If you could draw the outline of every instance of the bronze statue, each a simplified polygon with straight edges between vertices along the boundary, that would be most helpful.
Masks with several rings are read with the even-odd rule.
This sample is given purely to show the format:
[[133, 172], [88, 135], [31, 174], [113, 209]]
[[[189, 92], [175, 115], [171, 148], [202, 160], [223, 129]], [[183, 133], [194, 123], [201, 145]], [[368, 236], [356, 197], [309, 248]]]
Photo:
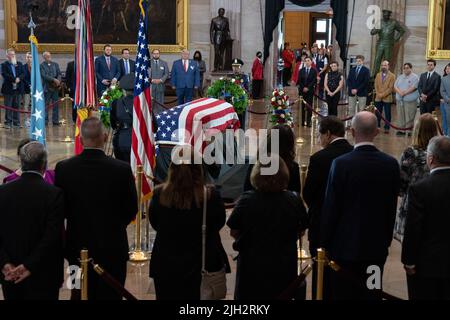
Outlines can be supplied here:
[[370, 34], [373, 36], [378, 34], [377, 48], [373, 71], [373, 75], [376, 75], [379, 71], [382, 60], [386, 60], [392, 62], [392, 56], [394, 44], [402, 38], [406, 31], [400, 24], [397, 20], [391, 19], [392, 11], [388, 10], [383, 10], [383, 18], [380, 29], [373, 29]]
[[210, 33], [211, 42], [214, 46], [215, 55], [214, 64], [214, 71], [222, 71], [224, 68], [224, 54], [226, 46], [226, 42], [230, 37], [229, 22], [228, 18], [224, 17], [225, 11], [224, 7], [218, 10], [218, 16], [211, 20]]

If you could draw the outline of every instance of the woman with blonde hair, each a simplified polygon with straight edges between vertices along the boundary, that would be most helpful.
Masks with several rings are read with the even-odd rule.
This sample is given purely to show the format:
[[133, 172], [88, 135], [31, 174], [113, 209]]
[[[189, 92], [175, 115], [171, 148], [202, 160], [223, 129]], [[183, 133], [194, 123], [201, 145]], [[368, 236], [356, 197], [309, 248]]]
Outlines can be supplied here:
[[428, 176], [429, 174], [429, 170], [426, 159], [426, 151], [430, 140], [435, 136], [439, 135], [437, 122], [430, 113], [421, 115], [416, 123], [413, 133], [412, 145], [405, 150], [401, 156], [400, 165], [401, 183], [400, 190], [401, 204], [398, 211], [394, 231], [394, 236], [398, 241], [402, 242], [404, 233], [408, 201], [408, 194], [409, 186]]
[[[225, 208], [219, 193], [213, 186], [205, 185], [202, 164], [195, 164], [193, 152], [190, 148], [180, 148], [174, 149], [185, 160], [173, 161], [170, 165], [166, 182], [156, 187], [150, 204], [149, 217], [151, 225], [157, 232], [150, 262], [150, 276], [154, 281], [157, 300], [199, 300], [202, 271], [202, 233], [204, 192], [206, 187], [206, 243], [205, 250], [206, 254], [205, 269], [209, 272], [216, 272], [224, 270], [229, 273], [230, 269], [227, 257], [221, 241], [219, 232], [225, 224]], [[187, 159], [182, 155], [187, 155]]]

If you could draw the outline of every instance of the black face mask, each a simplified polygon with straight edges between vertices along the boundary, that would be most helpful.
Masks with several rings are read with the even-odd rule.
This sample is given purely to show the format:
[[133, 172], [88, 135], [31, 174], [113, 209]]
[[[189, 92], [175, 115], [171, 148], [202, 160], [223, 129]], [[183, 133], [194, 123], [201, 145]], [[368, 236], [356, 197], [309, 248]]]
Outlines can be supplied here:
[[196, 56], [195, 55], [194, 60], [200, 61], [200, 56]]
[[262, 55], [260, 54], [256, 56], [258, 57], [257, 58], [261, 59], [262, 57]]

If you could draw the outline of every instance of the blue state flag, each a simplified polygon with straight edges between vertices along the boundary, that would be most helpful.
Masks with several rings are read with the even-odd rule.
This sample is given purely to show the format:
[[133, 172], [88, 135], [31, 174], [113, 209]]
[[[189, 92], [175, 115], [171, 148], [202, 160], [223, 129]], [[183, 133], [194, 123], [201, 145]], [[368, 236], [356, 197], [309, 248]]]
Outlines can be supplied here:
[[45, 103], [44, 92], [42, 84], [39, 61], [37, 47], [37, 40], [35, 36], [30, 36], [30, 41], [32, 58], [31, 81], [31, 100], [32, 104], [30, 122], [30, 135], [32, 139], [37, 141], [45, 145], [46, 136], [45, 133]]

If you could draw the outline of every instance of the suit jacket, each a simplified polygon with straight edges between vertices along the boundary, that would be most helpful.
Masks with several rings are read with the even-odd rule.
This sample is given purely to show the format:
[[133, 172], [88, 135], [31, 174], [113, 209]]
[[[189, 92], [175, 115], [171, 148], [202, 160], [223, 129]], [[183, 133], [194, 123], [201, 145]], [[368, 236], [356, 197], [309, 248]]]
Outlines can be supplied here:
[[119, 264], [125, 262], [128, 258], [128, 241], [126, 229], [128, 225], [134, 218], [137, 212], [137, 198], [133, 175], [130, 166], [126, 163], [106, 156], [103, 151], [94, 149], [86, 149], [79, 155], [60, 162], [55, 167], [55, 184], [63, 190], [66, 201], [67, 239], [67, 258], [71, 264], [76, 264], [81, 249], [85, 248], [89, 249], [89, 255], [108, 270], [112, 270], [116, 267], [115, 263]]
[[440, 96], [441, 80], [441, 76], [436, 72], [434, 72], [428, 81], [427, 78], [428, 72], [421, 74], [418, 87], [419, 94], [424, 94], [428, 96], [427, 102], [425, 103], [421, 102], [421, 105], [436, 106], [440, 106]]
[[[119, 80], [126, 74], [125, 69], [125, 62], [123, 58], [119, 60], [120, 74], [120, 75], [118, 79]], [[129, 73], [135, 73], [135, 61], [131, 59], [129, 59]]]
[[193, 60], [189, 60], [189, 63], [187, 73], [185, 70], [181, 59], [174, 61], [171, 72], [171, 79], [172, 85], [176, 88], [194, 88], [194, 87], [198, 88], [200, 85], [200, 75], [197, 62]]
[[74, 61], [70, 61], [67, 65], [65, 77], [65, 81], [68, 92], [71, 98], [72, 97], [73, 98], [75, 94], [75, 78]]
[[[11, 68], [9, 61], [6, 61], [1, 64], [1, 73], [4, 80], [1, 91], [2, 94], [11, 95], [15, 93], [22, 94], [23, 92], [23, 87], [22, 83], [24, 76], [23, 66], [21, 62], [17, 62], [15, 69], [16, 74], [15, 77]], [[13, 85], [17, 77], [21, 80], [17, 86], [17, 90], [14, 90]]]
[[393, 103], [393, 97], [392, 93], [394, 92], [394, 87], [396, 79], [396, 77], [393, 73], [389, 71], [384, 81], [382, 79], [382, 74], [380, 71], [377, 75], [375, 81], [375, 90], [377, 94], [381, 94], [382, 98], [375, 97], [375, 101], [378, 102]]
[[388, 250], [393, 237], [393, 229], [395, 220], [400, 183], [400, 174], [399, 165], [396, 159], [379, 151], [373, 146], [366, 145], [357, 148], [353, 151], [334, 160], [330, 172], [325, 199], [322, 212], [322, 218], [320, 232], [320, 245], [328, 251], [331, 258], [340, 261], [354, 262], [373, 261], [384, 261], [388, 254]]
[[449, 210], [450, 206], [450, 190], [448, 187], [450, 179], [450, 170], [443, 170], [434, 172], [428, 177], [411, 186], [409, 190], [409, 202], [403, 243], [402, 248], [402, 263], [406, 265], [415, 265], [418, 273], [421, 277], [434, 278], [450, 278], [450, 239], [448, 235], [448, 227], [450, 224]]
[[58, 91], [58, 88], [54, 87], [53, 82], [54, 79], [58, 79], [60, 82], [62, 77], [59, 65], [55, 62], [50, 62], [50, 67], [48, 63], [44, 61], [44, 62], [41, 63], [40, 68], [41, 75], [44, 89], [45, 92], [54, 91]]
[[314, 256], [318, 247], [322, 207], [324, 201], [328, 178], [332, 163], [336, 158], [352, 151], [353, 147], [349, 144], [347, 140], [342, 139], [334, 142], [322, 150], [314, 154], [310, 159], [308, 171], [303, 192], [303, 198], [309, 209], [308, 213], [309, 217], [310, 225], [308, 233], [308, 237], [310, 245], [310, 251]]
[[444, 102], [450, 105], [450, 76], [445, 76], [447, 77], [442, 77], [441, 81], [441, 85], [440, 92], [441, 96], [444, 100]]
[[108, 67], [105, 56], [103, 55], [96, 58], [95, 61], [95, 67], [97, 86], [97, 92], [101, 95], [105, 91], [107, 87], [101, 82], [104, 80], [111, 80], [115, 78], [117, 81], [120, 77], [120, 68], [118, 59], [110, 55], [110, 69]]
[[308, 88], [310, 90], [304, 95], [310, 95], [314, 94], [315, 87], [317, 83], [317, 71], [315, 68], [311, 67], [308, 76], [306, 74], [307, 69], [305, 68], [301, 69], [300, 72], [297, 85], [299, 86], [300, 90], [302, 93], [304, 88]]
[[348, 92], [349, 96], [355, 96], [350, 92], [354, 89], [358, 90], [357, 95], [359, 97], [367, 97], [368, 95], [368, 90], [370, 78], [370, 71], [367, 67], [363, 66], [362, 67], [358, 75], [358, 77], [356, 73], [357, 68], [356, 67], [351, 69], [348, 76], [347, 81]]
[[152, 90], [155, 90], [164, 91], [165, 86], [164, 82], [168, 79], [169, 75], [169, 68], [167, 63], [163, 60], [159, 59], [158, 64], [156, 63], [154, 59], [151, 59], [150, 64], [150, 77], [153, 81], [153, 79], [158, 79], [162, 80], [162, 84], [156, 84], [152, 83]]
[[27, 64], [23, 64], [24, 77], [22, 82], [23, 84], [23, 93], [28, 94], [31, 92], [31, 70], [28, 69], [28, 65]]
[[31, 288], [38, 290], [54, 289], [60, 286], [63, 280], [64, 272], [63, 245], [63, 235], [64, 203], [63, 194], [61, 190], [45, 182], [43, 178], [37, 174], [24, 172], [19, 179], [0, 186], [0, 201], [2, 208], [0, 212], [0, 270], [7, 263], [11, 263], [17, 266], [23, 264], [31, 272], [31, 276], [24, 281]]

